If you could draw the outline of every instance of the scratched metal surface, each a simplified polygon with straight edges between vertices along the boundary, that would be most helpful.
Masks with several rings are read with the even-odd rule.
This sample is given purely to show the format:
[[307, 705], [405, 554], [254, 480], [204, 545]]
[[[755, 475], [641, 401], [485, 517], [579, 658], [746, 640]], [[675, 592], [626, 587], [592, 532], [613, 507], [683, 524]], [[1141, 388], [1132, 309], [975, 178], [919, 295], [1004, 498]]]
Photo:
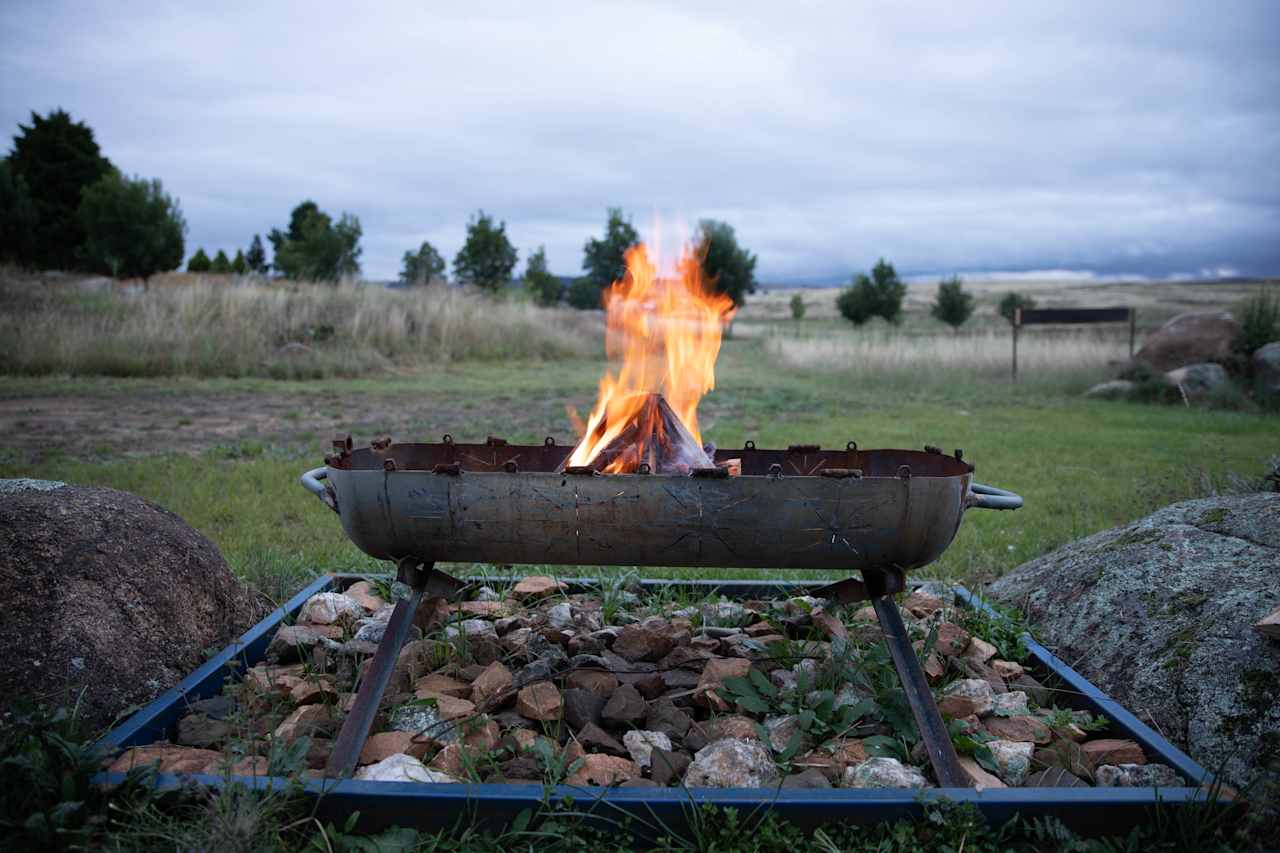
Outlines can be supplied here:
[[[379, 456], [352, 454], [344, 464], [327, 468], [346, 534], [364, 551], [383, 560], [410, 556], [432, 561], [528, 564], [759, 567], [856, 570], [895, 566], [910, 570], [933, 561], [950, 545], [961, 520], [971, 477], [970, 466], [952, 457], [914, 451], [718, 451], [717, 458], [743, 458], [743, 472], [779, 467], [773, 473], [721, 478], [648, 475], [570, 475], [548, 470], [564, 459], [566, 448], [471, 445], [400, 445]], [[405, 468], [459, 462], [456, 474]], [[857, 467], [865, 476], [819, 476], [820, 470], [843, 471]], [[501, 470], [510, 459], [545, 470]], [[396, 470], [383, 470], [381, 460], [390, 454], [397, 462]]]

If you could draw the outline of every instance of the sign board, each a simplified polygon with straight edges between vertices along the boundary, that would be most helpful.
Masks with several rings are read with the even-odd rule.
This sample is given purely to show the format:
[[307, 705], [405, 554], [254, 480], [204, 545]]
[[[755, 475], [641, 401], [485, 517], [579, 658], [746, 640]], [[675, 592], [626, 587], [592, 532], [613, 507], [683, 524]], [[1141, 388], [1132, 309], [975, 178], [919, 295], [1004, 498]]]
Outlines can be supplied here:
[[1129, 323], [1129, 357], [1133, 357], [1136, 334], [1136, 310], [1131, 307], [1114, 307], [1112, 308], [1075, 308], [1015, 309], [1012, 327], [1012, 376], [1015, 381], [1017, 377], [1017, 350], [1019, 331], [1023, 326], [1052, 324], [1056, 325], [1125, 322]]
[[1104, 308], [1022, 309], [1020, 313], [1020, 325], [1057, 324], [1076, 324], [1114, 322], [1128, 322], [1133, 309], [1124, 307], [1118, 308]]

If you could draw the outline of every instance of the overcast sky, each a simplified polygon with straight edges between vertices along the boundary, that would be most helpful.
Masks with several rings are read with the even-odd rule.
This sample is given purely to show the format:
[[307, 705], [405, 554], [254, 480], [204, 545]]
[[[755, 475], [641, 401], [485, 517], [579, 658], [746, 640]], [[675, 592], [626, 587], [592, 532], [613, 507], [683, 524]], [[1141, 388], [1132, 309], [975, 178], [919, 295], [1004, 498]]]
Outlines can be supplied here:
[[906, 272], [1067, 269], [1164, 275], [1215, 270], [1280, 274], [1280, 2], [923, 3], [464, 3], [442, 12], [425, 3], [158, 3], [4, 2], [0, 8], [0, 131], [10, 137], [31, 112], [63, 107], [94, 128], [105, 154], [126, 172], [157, 177], [179, 198], [189, 224], [188, 246], [232, 251], [287, 220], [291, 207], [309, 197], [333, 215], [350, 210], [363, 223], [364, 272], [375, 279], [395, 277], [402, 253], [427, 239], [452, 260], [470, 214], [480, 207], [504, 220], [521, 257], [545, 243], [555, 273], [578, 273], [584, 239], [602, 231], [607, 205], [622, 206], [644, 231], [651, 219], [724, 218], [759, 257], [758, 276], [767, 283], [847, 274], [885, 256]]

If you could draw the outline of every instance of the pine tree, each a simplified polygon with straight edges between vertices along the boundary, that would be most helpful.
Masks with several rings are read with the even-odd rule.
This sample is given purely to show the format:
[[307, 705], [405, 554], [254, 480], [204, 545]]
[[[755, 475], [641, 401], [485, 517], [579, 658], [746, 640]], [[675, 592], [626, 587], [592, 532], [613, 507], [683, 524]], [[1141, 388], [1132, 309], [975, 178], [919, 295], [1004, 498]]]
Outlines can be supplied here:
[[83, 122], [74, 122], [67, 112], [57, 109], [44, 118], [33, 112], [30, 125], [19, 125], [20, 133], [14, 137], [13, 150], [9, 158], [12, 171], [24, 181], [39, 223], [23, 261], [26, 265], [50, 269], [77, 269], [81, 257], [78, 253], [85, 238], [85, 232], [78, 212], [83, 191], [106, 175], [112, 167], [108, 159], [102, 156], [91, 129]]
[[229, 259], [224, 250], [219, 250], [212, 262], [211, 272], [217, 274], [229, 274], [231, 271], [231, 265]]
[[255, 273], [262, 274], [267, 272], [268, 266], [263, 245], [259, 235], [255, 233], [245, 257], [249, 270]]
[[244, 275], [248, 270], [248, 265], [243, 251], [237, 248], [236, 254], [231, 264], [231, 271], [238, 275]]
[[190, 259], [187, 266], [187, 271], [191, 273], [206, 273], [210, 271], [212, 265], [210, 259], [202, 248], [199, 248]]

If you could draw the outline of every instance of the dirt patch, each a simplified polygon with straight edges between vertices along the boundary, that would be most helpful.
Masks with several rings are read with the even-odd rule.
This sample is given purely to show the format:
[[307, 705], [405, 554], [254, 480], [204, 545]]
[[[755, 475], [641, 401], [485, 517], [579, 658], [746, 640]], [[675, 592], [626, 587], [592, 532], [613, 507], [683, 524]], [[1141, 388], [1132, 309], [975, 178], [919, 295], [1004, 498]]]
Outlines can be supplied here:
[[[479, 399], [436, 393], [344, 393], [327, 397], [314, 392], [296, 393], [150, 390], [133, 392], [117, 391], [59, 396], [27, 395], [0, 399], [0, 424], [9, 452], [32, 463], [60, 455], [82, 458], [106, 458], [169, 452], [193, 453], [224, 446], [232, 453], [247, 442], [326, 445], [333, 436], [348, 433], [361, 442], [386, 434], [400, 440], [437, 441], [447, 432], [461, 441], [482, 441], [490, 434], [516, 441], [539, 441], [549, 432], [565, 444], [575, 438], [564, 409], [566, 399], [561, 395], [527, 394]], [[568, 400], [583, 411], [592, 403], [585, 398]]]

